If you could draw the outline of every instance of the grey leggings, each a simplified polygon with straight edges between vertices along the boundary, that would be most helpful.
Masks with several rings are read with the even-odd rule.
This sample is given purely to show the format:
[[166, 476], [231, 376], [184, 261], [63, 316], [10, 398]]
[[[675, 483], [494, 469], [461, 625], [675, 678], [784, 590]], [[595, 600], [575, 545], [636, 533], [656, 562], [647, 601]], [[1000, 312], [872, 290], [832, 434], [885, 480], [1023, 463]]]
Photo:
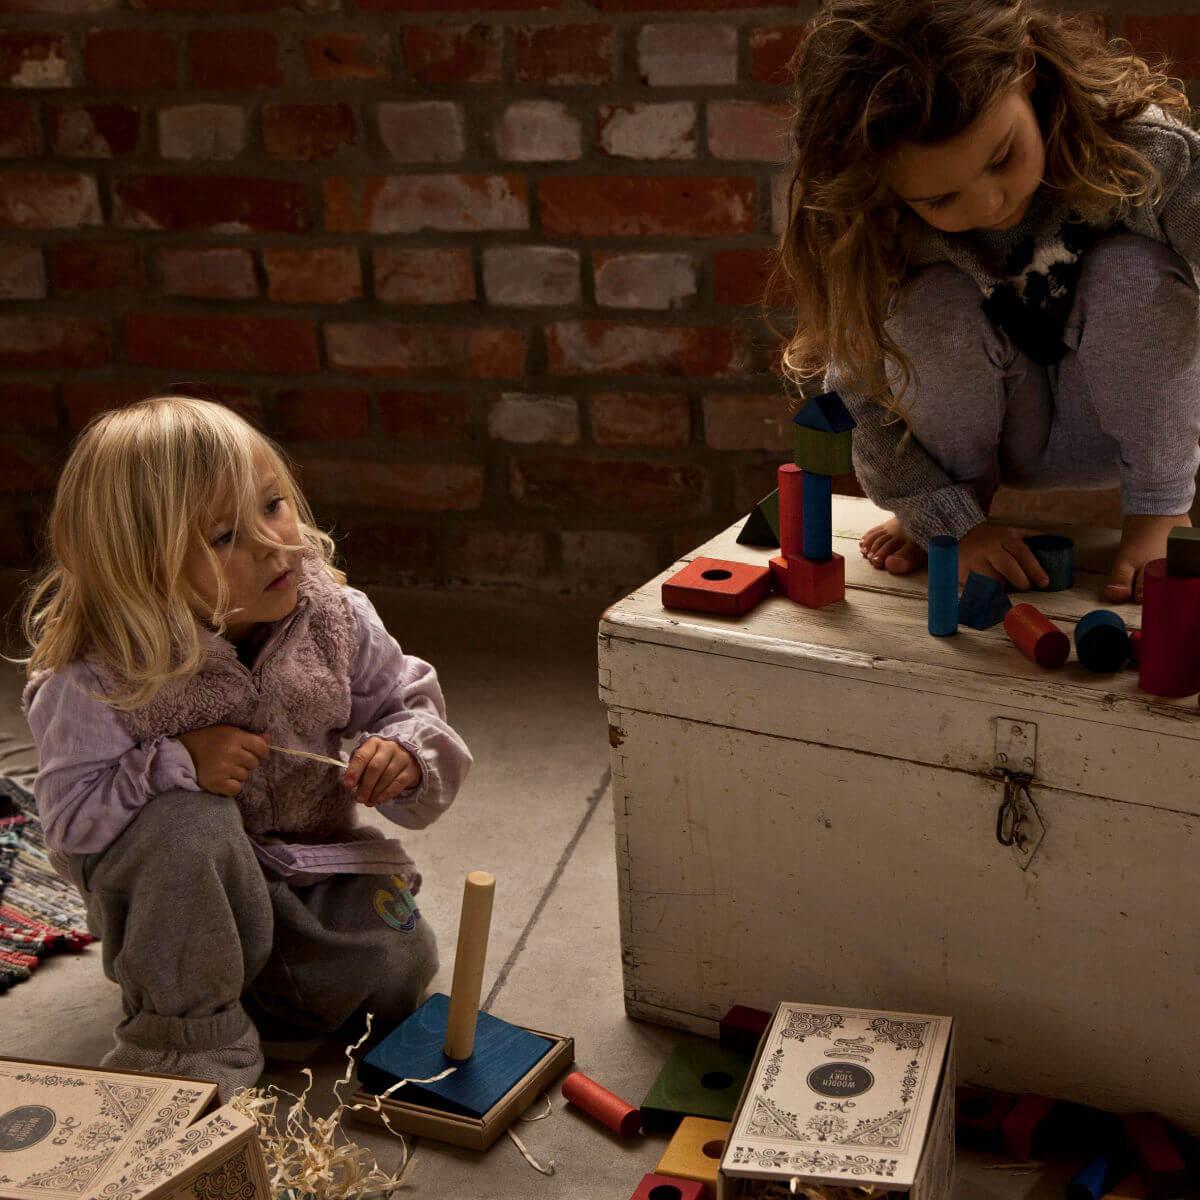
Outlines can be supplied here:
[[1200, 451], [1200, 299], [1190, 266], [1169, 246], [1121, 232], [1101, 240], [1086, 253], [1064, 339], [1070, 349], [1059, 363], [1045, 367], [1032, 361], [982, 314], [978, 287], [958, 268], [943, 263], [922, 270], [907, 284], [888, 328], [916, 366], [917, 384], [907, 399], [911, 429], [919, 443], [955, 482], [972, 485], [985, 512], [999, 483], [1025, 489], [1121, 487], [1124, 513], [1166, 515], [1187, 512], [1194, 496]]

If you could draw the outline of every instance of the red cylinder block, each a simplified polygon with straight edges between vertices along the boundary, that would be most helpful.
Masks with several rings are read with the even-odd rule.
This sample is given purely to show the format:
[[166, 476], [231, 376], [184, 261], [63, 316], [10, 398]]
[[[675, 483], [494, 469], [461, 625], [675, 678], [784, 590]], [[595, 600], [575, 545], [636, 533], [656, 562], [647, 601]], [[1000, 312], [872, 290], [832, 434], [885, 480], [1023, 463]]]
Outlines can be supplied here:
[[803, 552], [803, 470], [792, 462], [779, 465], [777, 477], [779, 504], [779, 531], [782, 558], [801, 557]]
[[1070, 638], [1031, 604], [1017, 604], [1004, 617], [1004, 627], [1010, 638], [1025, 655], [1040, 666], [1048, 668], [1057, 668], [1065, 663], [1070, 653]]
[[1166, 558], [1152, 561], [1145, 566], [1143, 592], [1142, 637], [1138, 647], [1139, 677], [1141, 689], [1155, 696], [1180, 697], [1200, 692], [1200, 577], [1168, 575]]
[[565, 1099], [621, 1136], [630, 1137], [637, 1133], [641, 1124], [641, 1114], [639, 1109], [629, 1105], [622, 1099], [582, 1073], [577, 1071], [567, 1076], [562, 1085], [562, 1092]]

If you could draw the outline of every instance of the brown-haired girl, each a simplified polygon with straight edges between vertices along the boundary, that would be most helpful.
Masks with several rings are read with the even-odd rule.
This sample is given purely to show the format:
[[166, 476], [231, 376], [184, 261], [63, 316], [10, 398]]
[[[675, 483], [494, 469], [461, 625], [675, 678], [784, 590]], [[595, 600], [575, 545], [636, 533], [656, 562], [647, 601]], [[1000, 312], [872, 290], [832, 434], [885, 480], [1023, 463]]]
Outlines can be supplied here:
[[1104, 598], [1113, 602], [1140, 597], [1140, 568], [1163, 553], [1170, 528], [1188, 524], [1200, 454], [1200, 311], [1194, 267], [1200, 259], [1200, 136], [1187, 125], [1188, 103], [1179, 88], [1118, 41], [1105, 42], [1093, 18], [1055, 16], [1019, 0], [830, 0], [814, 20], [796, 59], [790, 216], [774, 283], [784, 282], [798, 317], [783, 357], [792, 382], [837, 388], [856, 420], [854, 466], [869, 497], [897, 516], [863, 536], [860, 549], [876, 567], [903, 574], [921, 566], [929, 537], [945, 533], [960, 539], [960, 570], [984, 572], [1022, 589], [1046, 579], [1018, 529], [985, 521], [1000, 483], [1022, 489], [1121, 487], [1124, 531]]

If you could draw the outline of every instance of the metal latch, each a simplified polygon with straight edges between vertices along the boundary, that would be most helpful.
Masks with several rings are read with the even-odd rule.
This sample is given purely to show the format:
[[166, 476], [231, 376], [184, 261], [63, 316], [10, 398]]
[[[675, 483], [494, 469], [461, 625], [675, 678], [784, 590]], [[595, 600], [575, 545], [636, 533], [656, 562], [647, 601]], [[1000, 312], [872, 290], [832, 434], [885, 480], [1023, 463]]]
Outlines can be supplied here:
[[995, 730], [993, 772], [1002, 778], [1004, 786], [1003, 799], [998, 811], [996, 836], [1001, 845], [1012, 848], [1024, 871], [1028, 868], [1045, 835], [1045, 827], [1031, 793], [1031, 786], [1037, 767], [1037, 725], [997, 716], [994, 720]]

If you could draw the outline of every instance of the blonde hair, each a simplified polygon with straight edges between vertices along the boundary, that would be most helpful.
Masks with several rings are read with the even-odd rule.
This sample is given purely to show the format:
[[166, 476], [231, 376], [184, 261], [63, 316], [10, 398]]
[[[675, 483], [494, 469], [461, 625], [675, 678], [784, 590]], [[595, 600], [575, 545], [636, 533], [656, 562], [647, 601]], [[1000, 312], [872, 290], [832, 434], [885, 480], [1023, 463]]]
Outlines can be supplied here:
[[883, 177], [887, 155], [902, 143], [935, 144], [959, 135], [1031, 69], [1035, 72], [1034, 104], [1047, 148], [1044, 184], [1052, 196], [1084, 220], [1107, 224], [1136, 204], [1157, 199], [1161, 184], [1152, 165], [1122, 138], [1120, 126], [1155, 104], [1186, 117], [1189, 104], [1178, 86], [1135, 54], [1127, 42], [1106, 42], [1091, 20], [1049, 14], [1021, 0], [827, 0], [793, 59], [791, 144], [794, 152], [786, 231], [775, 254], [763, 301], [769, 323], [772, 307], [785, 302], [796, 318], [785, 340], [781, 369], [791, 383], [806, 391], [832, 364], [852, 387], [902, 414], [900, 400], [912, 381], [912, 365], [885, 325], [904, 278], [909, 253], [924, 224], [890, 190]]
[[[218, 584], [211, 624], [223, 634], [230, 616], [228, 586], [204, 527], [232, 502], [235, 508], [234, 529], [250, 529], [255, 541], [310, 553], [333, 580], [344, 584], [345, 574], [333, 565], [335, 547], [331, 537], [318, 528], [280, 448], [232, 410], [214, 402], [168, 394], [96, 415], [78, 436], [61, 475], [45, 534], [47, 564], [34, 576], [22, 608], [22, 629], [32, 649], [24, 662], [28, 677], [43, 669], [58, 670], [86, 656], [118, 680], [121, 690], [97, 697], [122, 711], [144, 705], [166, 682], [194, 675], [204, 660], [198, 616], [210, 607], [184, 573], [185, 559], [194, 546], [201, 546]], [[263, 522], [255, 455], [262, 452], [276, 473], [280, 494], [293, 504], [301, 544], [283, 546], [270, 535]]]

